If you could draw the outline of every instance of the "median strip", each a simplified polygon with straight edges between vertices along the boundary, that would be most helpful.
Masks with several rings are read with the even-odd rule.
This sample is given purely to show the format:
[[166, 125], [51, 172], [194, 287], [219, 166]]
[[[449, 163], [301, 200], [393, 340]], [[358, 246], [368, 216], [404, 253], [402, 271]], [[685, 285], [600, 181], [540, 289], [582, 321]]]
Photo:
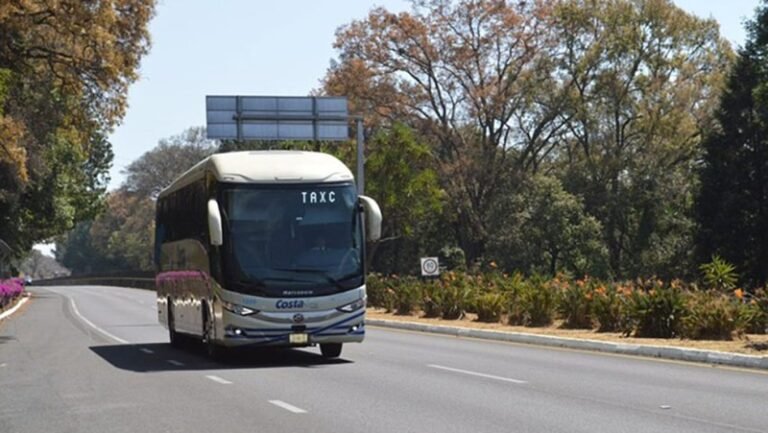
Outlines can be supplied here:
[[460, 369], [438, 365], [432, 364], [428, 364], [427, 367], [448, 371], [462, 374], [480, 377], [490, 379], [507, 382], [518, 384], [524, 384], [528, 383], [527, 381], [493, 375], [477, 372]]
[[269, 400], [269, 403], [289, 411], [296, 414], [302, 414], [307, 412], [307, 411], [280, 400]]

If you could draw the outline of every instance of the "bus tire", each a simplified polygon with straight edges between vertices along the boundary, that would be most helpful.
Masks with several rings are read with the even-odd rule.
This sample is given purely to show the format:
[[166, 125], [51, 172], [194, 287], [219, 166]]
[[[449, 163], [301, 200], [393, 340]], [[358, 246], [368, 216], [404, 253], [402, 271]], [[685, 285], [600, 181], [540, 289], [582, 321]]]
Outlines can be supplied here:
[[214, 327], [209, 310], [208, 303], [203, 303], [203, 332], [202, 341], [206, 354], [211, 360], [218, 361], [223, 360], [225, 353], [225, 348], [215, 343], [213, 337]]
[[342, 349], [342, 343], [320, 343], [320, 350], [323, 357], [328, 359], [335, 358], [339, 357], [341, 353]]
[[171, 346], [178, 349], [181, 345], [181, 339], [179, 334], [175, 330], [175, 322], [172, 305], [170, 299], [168, 299], [167, 310], [167, 318], [169, 334], [169, 338]]

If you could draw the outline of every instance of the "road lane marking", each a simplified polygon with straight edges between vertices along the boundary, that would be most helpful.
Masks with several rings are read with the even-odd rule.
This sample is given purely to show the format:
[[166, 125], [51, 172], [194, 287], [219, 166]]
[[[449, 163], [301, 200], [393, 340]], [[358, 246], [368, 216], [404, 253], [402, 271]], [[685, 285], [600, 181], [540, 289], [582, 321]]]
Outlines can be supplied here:
[[0, 368], [3, 368], [7, 366], [7, 364], [5, 363], [1, 363], [0, 366]]
[[231, 384], [233, 383], [229, 381], [217, 376], [213, 375], [206, 375], [205, 377], [215, 382], [222, 384]]
[[184, 363], [174, 360], [168, 360], [167, 362], [175, 366], [181, 367], [185, 365]]
[[25, 296], [21, 298], [21, 299], [14, 307], [0, 314], [0, 320], [2, 320], [10, 316], [16, 312], [23, 305], [28, 301], [30, 297], [29, 296]]
[[269, 400], [269, 403], [289, 411], [293, 413], [299, 414], [306, 413], [307, 411], [280, 400]]
[[147, 354], [154, 354], [154, 351], [150, 349], [144, 348], [140, 348], [140, 351]]
[[[685, 367], [693, 367], [710, 370], [715, 369], [748, 374], [768, 375], [768, 371], [747, 367], [742, 367], [718, 364], [651, 357], [647, 356], [595, 351], [595, 350], [564, 347], [548, 346], [539, 344], [516, 341], [492, 340], [485, 338], [462, 335], [437, 334], [432, 332], [393, 328], [382, 325], [366, 324], [366, 327], [388, 332], [407, 334], [455, 340], [465, 340], [488, 344], [514, 347], [539, 351], [553, 351], [577, 353], [590, 356], [619, 358], [639, 362], [670, 364]], [[676, 346], [668, 346], [672, 349]]]
[[118, 337], [99, 327], [83, 316], [79, 311], [73, 298], [70, 298], [70, 302], [74, 313], [79, 319], [94, 329], [106, 336], [120, 343], [125, 344], [129, 344], [128, 341]]
[[455, 368], [432, 364], [428, 364], [427, 367], [458, 373], [474, 376], [508, 382], [518, 384], [524, 384], [528, 383], [527, 381], [516, 379], [498, 376], [482, 373], [459, 369]]

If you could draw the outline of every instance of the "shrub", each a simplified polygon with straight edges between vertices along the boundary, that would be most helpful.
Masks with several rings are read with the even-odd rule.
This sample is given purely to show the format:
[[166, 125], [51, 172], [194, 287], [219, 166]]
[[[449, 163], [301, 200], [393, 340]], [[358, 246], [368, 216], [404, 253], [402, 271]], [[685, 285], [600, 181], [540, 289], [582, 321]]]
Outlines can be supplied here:
[[438, 280], [430, 280], [425, 283], [422, 292], [422, 309], [426, 318], [436, 318], [442, 316], [442, 294], [444, 290], [442, 282]]
[[632, 292], [630, 287], [622, 287], [618, 288], [614, 285], [607, 286], [600, 284], [594, 287], [591, 305], [593, 316], [599, 324], [597, 332], [615, 332], [625, 328], [625, 313], [626, 295]]
[[738, 275], [735, 270], [734, 266], [716, 255], [714, 255], [710, 263], [703, 264], [700, 267], [705, 284], [711, 289], [716, 289], [722, 291], [728, 291], [733, 289], [738, 279]]
[[473, 302], [473, 290], [471, 277], [463, 273], [448, 272], [446, 278], [442, 280], [442, 292], [440, 293], [438, 306], [441, 312], [442, 319], [453, 320], [458, 319], [464, 316], [467, 308]]
[[724, 295], [710, 291], [692, 293], [688, 295], [686, 313], [682, 320], [681, 332], [683, 337], [694, 339], [732, 340], [733, 332], [742, 329], [738, 316], [738, 303]]
[[502, 293], [486, 292], [477, 296], [474, 303], [475, 311], [478, 316], [477, 320], [481, 322], [498, 322], [505, 311], [506, 298]]
[[627, 335], [633, 331], [635, 336], [651, 338], [671, 338], [680, 335], [680, 323], [685, 311], [685, 303], [682, 290], [676, 285], [665, 284], [660, 281], [655, 281], [631, 292], [628, 299], [627, 312], [628, 321], [624, 330]]
[[367, 303], [371, 306], [380, 308], [385, 307], [386, 303], [385, 299], [386, 295], [386, 285], [385, 278], [380, 274], [376, 273], [372, 273], [367, 276], [366, 285]]
[[571, 283], [555, 278], [552, 282], [557, 293], [557, 311], [564, 321], [563, 326], [567, 328], [592, 329], [591, 302], [593, 296], [589, 281], [579, 280]]
[[739, 320], [744, 327], [744, 332], [755, 334], [765, 334], [768, 327], [768, 297], [763, 289], [757, 289], [753, 294], [745, 293], [738, 288], [735, 292], [736, 297], [742, 301], [739, 306]]
[[554, 288], [550, 283], [540, 276], [534, 275], [528, 280], [520, 284], [514, 292], [509, 300], [508, 313], [509, 311], [508, 322], [513, 325], [536, 326], [545, 326], [551, 323], [553, 319], [555, 308], [555, 292]]
[[392, 287], [394, 298], [394, 307], [396, 314], [405, 315], [411, 314], [419, 304], [422, 298], [420, 283], [416, 277], [408, 277], [399, 278], [397, 286]]

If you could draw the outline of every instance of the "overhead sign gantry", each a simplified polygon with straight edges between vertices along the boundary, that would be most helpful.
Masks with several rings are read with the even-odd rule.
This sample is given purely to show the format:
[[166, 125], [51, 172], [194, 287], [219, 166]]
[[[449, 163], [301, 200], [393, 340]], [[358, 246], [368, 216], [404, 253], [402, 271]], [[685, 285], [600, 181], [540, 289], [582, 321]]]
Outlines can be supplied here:
[[364, 189], [363, 140], [363, 127], [362, 116], [349, 116], [347, 97], [314, 97], [256, 96], [219, 96], [213, 95], [206, 98], [207, 137], [213, 139], [283, 141], [305, 140], [318, 141], [345, 141], [349, 139], [348, 125], [350, 120], [355, 120], [357, 124], [357, 190], [361, 195]]

